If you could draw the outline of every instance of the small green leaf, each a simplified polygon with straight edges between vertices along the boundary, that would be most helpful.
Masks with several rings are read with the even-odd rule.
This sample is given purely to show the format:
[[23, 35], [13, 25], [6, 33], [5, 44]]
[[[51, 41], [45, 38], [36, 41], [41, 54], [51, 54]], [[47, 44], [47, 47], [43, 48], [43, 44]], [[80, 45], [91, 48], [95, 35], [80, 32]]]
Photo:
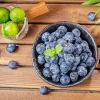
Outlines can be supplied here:
[[48, 49], [44, 51], [44, 55], [49, 56], [55, 56], [52, 54], [52, 50], [50, 49]]
[[100, 0], [88, 0], [83, 3], [81, 4], [84, 5], [90, 5], [96, 3], [98, 3]]
[[100, 8], [98, 8], [95, 13], [95, 17], [100, 11]]
[[59, 54], [63, 49], [63, 48], [59, 43], [58, 46], [57, 44], [55, 48], [56, 50], [56, 54]]
[[100, 3], [96, 3], [98, 4], [95, 4], [95, 6], [100, 6]]

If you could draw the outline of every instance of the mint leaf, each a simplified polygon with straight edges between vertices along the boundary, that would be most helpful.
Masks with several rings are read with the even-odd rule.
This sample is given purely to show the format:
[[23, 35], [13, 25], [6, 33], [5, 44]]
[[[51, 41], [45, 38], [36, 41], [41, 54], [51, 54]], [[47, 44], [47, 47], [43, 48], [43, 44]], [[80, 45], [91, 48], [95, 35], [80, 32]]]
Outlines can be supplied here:
[[53, 49], [48, 49], [44, 51], [44, 55], [48, 56], [52, 56], [56, 55], [56, 51], [55, 48], [51, 48]]
[[44, 55], [49, 56], [53, 56], [52, 51], [51, 49], [48, 49], [44, 51]]
[[63, 49], [63, 48], [59, 43], [58, 46], [57, 44], [55, 48], [56, 50], [56, 54], [59, 54]]

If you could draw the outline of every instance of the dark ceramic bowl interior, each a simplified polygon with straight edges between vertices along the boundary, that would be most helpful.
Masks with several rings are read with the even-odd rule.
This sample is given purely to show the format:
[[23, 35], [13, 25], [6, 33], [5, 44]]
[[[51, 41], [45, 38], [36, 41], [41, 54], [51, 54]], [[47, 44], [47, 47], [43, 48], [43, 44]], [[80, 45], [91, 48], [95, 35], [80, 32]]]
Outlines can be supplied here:
[[[79, 84], [88, 78], [92, 73], [95, 68], [97, 61], [98, 57], [97, 52], [97, 47], [95, 42], [93, 38], [90, 33], [86, 30], [80, 25], [72, 22], [59, 22], [52, 24], [43, 29], [36, 38], [33, 45], [32, 52], [32, 60], [35, 71], [37, 72], [41, 79], [42, 79], [48, 83], [55, 86], [62, 87], [66, 87], [73, 86]], [[42, 71], [44, 67], [38, 64], [37, 59], [38, 53], [37, 55], [36, 48], [37, 44], [41, 43], [42, 42], [41, 37], [43, 33], [47, 31], [51, 33], [55, 31], [59, 26], [60, 26], [63, 25], [66, 27], [67, 27], [68, 31], [70, 31], [75, 28], [77, 28], [81, 31], [81, 35], [82, 39], [86, 40], [89, 44], [91, 50], [93, 54], [94, 59], [95, 57], [96, 62], [94, 66], [93, 66], [89, 69], [89, 73], [83, 78], [80, 78], [77, 82], [68, 84], [69, 85], [62, 85], [60, 82], [56, 83], [51, 80], [53, 79], [46, 78], [43, 76]]]

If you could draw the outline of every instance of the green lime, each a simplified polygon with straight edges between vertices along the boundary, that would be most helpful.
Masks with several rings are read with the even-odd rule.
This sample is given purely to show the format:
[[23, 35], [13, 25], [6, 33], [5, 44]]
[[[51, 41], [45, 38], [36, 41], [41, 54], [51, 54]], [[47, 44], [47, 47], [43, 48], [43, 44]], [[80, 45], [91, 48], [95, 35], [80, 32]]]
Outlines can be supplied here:
[[25, 13], [24, 10], [19, 7], [17, 7], [13, 8], [10, 12], [10, 19], [14, 22], [18, 23], [23, 22], [25, 17]]
[[7, 36], [4, 32], [4, 28], [3, 30], [4, 26], [5, 25], [2, 25], [1, 32], [2, 35]]
[[9, 15], [10, 11], [6, 8], [2, 7], [0, 7], [0, 23], [4, 23], [8, 21], [10, 19]]
[[18, 34], [19, 30], [18, 25], [14, 22], [10, 21], [4, 24], [4, 29], [3, 27], [4, 33], [8, 36], [16, 36]]

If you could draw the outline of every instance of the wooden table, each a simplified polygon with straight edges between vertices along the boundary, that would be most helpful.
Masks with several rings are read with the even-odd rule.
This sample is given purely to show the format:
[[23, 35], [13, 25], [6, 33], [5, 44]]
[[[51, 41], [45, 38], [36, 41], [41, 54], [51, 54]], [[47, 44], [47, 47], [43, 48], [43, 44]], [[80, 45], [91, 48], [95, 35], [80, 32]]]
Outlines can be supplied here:
[[[43, 28], [49, 24], [59, 21], [72, 21], [78, 23], [79, 23], [85, 27], [94, 37], [98, 46], [98, 51], [100, 51], [100, 34], [99, 36], [100, 30], [100, 26], [98, 25], [95, 26], [95, 22], [92, 22], [87, 19], [87, 14], [92, 11], [93, 11], [94, 13], [97, 8], [98, 7], [90, 6], [81, 6], [81, 3], [86, 0], [45, 0], [50, 11], [50, 12], [34, 19], [30, 21], [29, 22], [29, 31], [27, 37], [19, 41], [14, 41], [8, 40], [0, 36], [0, 84], [0, 100], [54, 100], [100, 100], [100, 72], [99, 67], [100, 69], [100, 63], [94, 71], [91, 77], [79, 85], [73, 87], [65, 88], [59, 88], [48, 84], [41, 79], [39, 77], [34, 70], [32, 66], [31, 53], [32, 45], [37, 35]], [[25, 11], [27, 9], [36, 3], [40, 1], [41, 0], [0, 0], [0, 6], [8, 5], [9, 4], [18, 3], [18, 6], [22, 7]], [[6, 47], [7, 43], [15, 43], [19, 45], [19, 47], [17, 51], [11, 54], [6, 51]], [[13, 70], [9, 69], [7, 65], [10, 60], [14, 60], [18, 62], [18, 63], [21, 67], [17, 69]], [[50, 88], [51, 92], [47, 95], [41, 95], [39, 92], [39, 88], [42, 86], [46, 86]], [[100, 18], [100, 14], [96, 17]]]

